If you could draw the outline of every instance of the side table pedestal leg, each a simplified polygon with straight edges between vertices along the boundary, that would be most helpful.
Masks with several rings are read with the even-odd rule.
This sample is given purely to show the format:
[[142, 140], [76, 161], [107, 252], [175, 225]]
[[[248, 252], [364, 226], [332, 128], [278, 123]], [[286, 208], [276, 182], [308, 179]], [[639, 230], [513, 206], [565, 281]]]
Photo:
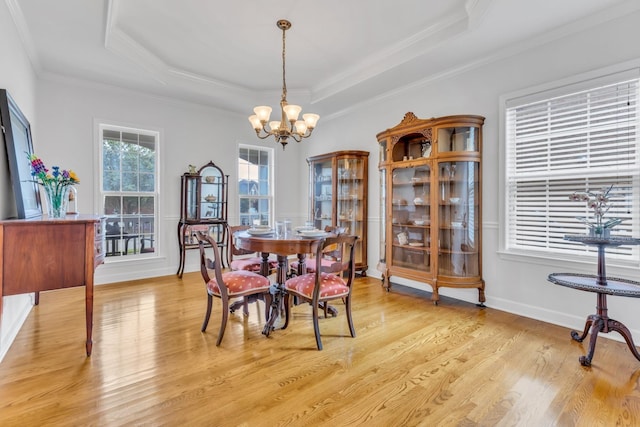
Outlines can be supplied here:
[[626, 326], [620, 322], [609, 318], [607, 323], [609, 330], [616, 331], [622, 335], [626, 342], [630, 350], [636, 359], [640, 361], [640, 354], [636, 348], [631, 334]]
[[571, 335], [572, 339], [577, 340], [575, 341], [581, 342], [585, 339], [588, 333], [591, 326], [598, 317], [597, 315], [589, 315], [586, 321], [584, 329], [582, 335], [579, 335], [578, 331], [571, 331]]
[[598, 335], [599, 332], [603, 330], [605, 321], [600, 317], [593, 315], [590, 317], [595, 317], [591, 330], [591, 337], [589, 343], [589, 347], [587, 356], [580, 356], [579, 360], [582, 366], [591, 366], [591, 361], [595, 351], [595, 347]]

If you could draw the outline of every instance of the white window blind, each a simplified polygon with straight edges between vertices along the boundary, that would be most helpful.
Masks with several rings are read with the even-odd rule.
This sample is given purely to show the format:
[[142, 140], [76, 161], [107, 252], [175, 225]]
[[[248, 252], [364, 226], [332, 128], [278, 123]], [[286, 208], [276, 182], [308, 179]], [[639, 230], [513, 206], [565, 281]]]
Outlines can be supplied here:
[[[624, 221], [614, 229], [616, 235], [637, 236], [639, 218], [638, 193], [640, 168], [637, 137], [639, 78], [634, 78], [558, 96], [556, 90], [553, 97], [520, 104], [510, 102], [506, 111], [506, 159], [507, 205], [506, 240], [507, 248], [550, 253], [581, 254], [595, 251], [592, 247], [564, 240], [565, 234], [585, 234], [588, 228], [575, 217], [593, 218], [593, 212], [586, 203], [570, 200], [569, 196], [575, 191], [596, 191], [614, 184], [610, 196], [613, 203], [605, 218], [621, 217]], [[637, 261], [638, 249], [634, 245], [607, 249], [608, 257]]]

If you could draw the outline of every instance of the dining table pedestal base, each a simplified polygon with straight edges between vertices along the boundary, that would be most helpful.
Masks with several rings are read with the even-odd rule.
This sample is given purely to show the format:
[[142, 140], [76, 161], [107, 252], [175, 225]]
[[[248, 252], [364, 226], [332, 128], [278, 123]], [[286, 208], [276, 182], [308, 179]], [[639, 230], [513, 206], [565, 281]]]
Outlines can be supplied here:
[[[277, 255], [278, 264], [276, 276], [276, 282], [271, 284], [270, 291], [272, 297], [271, 306], [269, 313], [269, 317], [263, 329], [262, 334], [268, 337], [275, 328], [276, 319], [285, 311], [283, 305], [284, 301], [286, 276], [288, 269], [288, 260], [286, 255]], [[265, 265], [269, 255], [268, 253], [263, 253], [263, 265]], [[281, 329], [285, 329], [288, 323], [286, 320]]]

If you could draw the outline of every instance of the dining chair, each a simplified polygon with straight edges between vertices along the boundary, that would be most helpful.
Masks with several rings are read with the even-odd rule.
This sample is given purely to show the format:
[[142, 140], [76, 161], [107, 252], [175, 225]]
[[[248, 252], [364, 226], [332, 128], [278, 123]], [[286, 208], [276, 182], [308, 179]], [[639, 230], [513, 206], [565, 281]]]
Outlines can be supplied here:
[[[325, 270], [329, 268], [332, 264], [335, 258], [331, 253], [331, 251], [328, 251], [323, 254], [323, 258], [321, 261], [322, 268]], [[316, 262], [315, 258], [307, 256], [305, 260], [306, 273], [314, 273], [316, 270]], [[340, 235], [346, 233], [348, 229], [345, 227], [335, 226], [337, 227], [330, 226], [326, 226], [324, 231], [337, 235]], [[289, 271], [290, 276], [294, 276], [298, 274], [299, 268], [299, 261], [293, 261], [288, 265], [290, 266]]]
[[[285, 294], [286, 327], [290, 317], [290, 308], [291, 298], [294, 297], [301, 301], [311, 303], [314, 329], [318, 351], [322, 349], [322, 345], [319, 327], [318, 305], [323, 302], [326, 307], [329, 301], [341, 299], [345, 302], [345, 312], [351, 336], [356, 337], [351, 311], [351, 301], [352, 287], [355, 276], [355, 247], [358, 237], [345, 234], [331, 236], [319, 241], [315, 249], [316, 260], [315, 272], [293, 277], [285, 282], [286, 296]], [[326, 252], [330, 252], [334, 258], [330, 266], [322, 267], [322, 261]]]
[[[232, 271], [244, 270], [259, 273], [261, 272], [262, 257], [259, 254], [239, 248], [235, 244], [234, 233], [247, 230], [251, 227], [247, 225], [238, 225], [234, 226], [228, 225], [227, 242], [227, 264]], [[241, 301], [234, 302], [230, 307], [230, 312], [233, 313], [241, 306], [243, 307], [243, 312], [245, 316], [249, 316], [248, 308], [248, 304], [254, 302], [262, 296], [259, 295], [247, 296]], [[268, 275], [272, 274], [276, 269], [278, 264], [277, 260], [269, 259]]]
[[[230, 271], [223, 273], [219, 248], [214, 239], [199, 231], [195, 233], [198, 240], [200, 255], [200, 269], [207, 293], [207, 308], [201, 331], [205, 333], [211, 314], [213, 301], [213, 297], [220, 298], [222, 304], [220, 329], [217, 340], [216, 345], [219, 346], [223, 338], [229, 313], [229, 300], [236, 298], [245, 298], [251, 296], [261, 296], [265, 302], [265, 317], [267, 319], [271, 303], [270, 284], [269, 279], [257, 273], [245, 270]], [[208, 250], [212, 257], [206, 255]]]
[[[260, 272], [262, 262], [262, 258], [259, 254], [239, 248], [235, 244], [234, 233], [247, 230], [251, 227], [247, 225], [238, 225], [234, 226], [228, 225], [228, 237], [227, 248], [228, 260], [227, 264], [231, 270], [244, 270], [256, 272]], [[277, 260], [269, 260], [269, 273], [273, 272], [277, 267]]]

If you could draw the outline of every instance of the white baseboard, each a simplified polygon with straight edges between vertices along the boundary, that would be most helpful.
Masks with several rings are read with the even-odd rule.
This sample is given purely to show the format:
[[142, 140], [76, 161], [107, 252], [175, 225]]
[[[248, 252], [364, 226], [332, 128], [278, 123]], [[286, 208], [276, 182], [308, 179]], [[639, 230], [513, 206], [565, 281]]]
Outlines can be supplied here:
[[[546, 309], [537, 306], [529, 305], [507, 299], [491, 297], [490, 290], [486, 290], [486, 306], [495, 309], [517, 315], [553, 324], [582, 332], [585, 325], [586, 318]], [[459, 289], [442, 287], [438, 289], [440, 295], [475, 304], [479, 302], [477, 301], [478, 294], [476, 289]], [[429, 285], [398, 277], [392, 277], [391, 283], [431, 292], [431, 288]], [[624, 338], [618, 333], [599, 334], [600, 337], [620, 342], [625, 342]], [[635, 343], [640, 342], [640, 330], [629, 329]], [[381, 278], [380, 272], [374, 269], [369, 269], [366, 274], [370, 277]], [[566, 337], [570, 339], [569, 332]]]
[[26, 320], [33, 307], [34, 301], [34, 294], [22, 294], [4, 298], [2, 319], [0, 319], [0, 362], [2, 361], [18, 334], [22, 326]]

